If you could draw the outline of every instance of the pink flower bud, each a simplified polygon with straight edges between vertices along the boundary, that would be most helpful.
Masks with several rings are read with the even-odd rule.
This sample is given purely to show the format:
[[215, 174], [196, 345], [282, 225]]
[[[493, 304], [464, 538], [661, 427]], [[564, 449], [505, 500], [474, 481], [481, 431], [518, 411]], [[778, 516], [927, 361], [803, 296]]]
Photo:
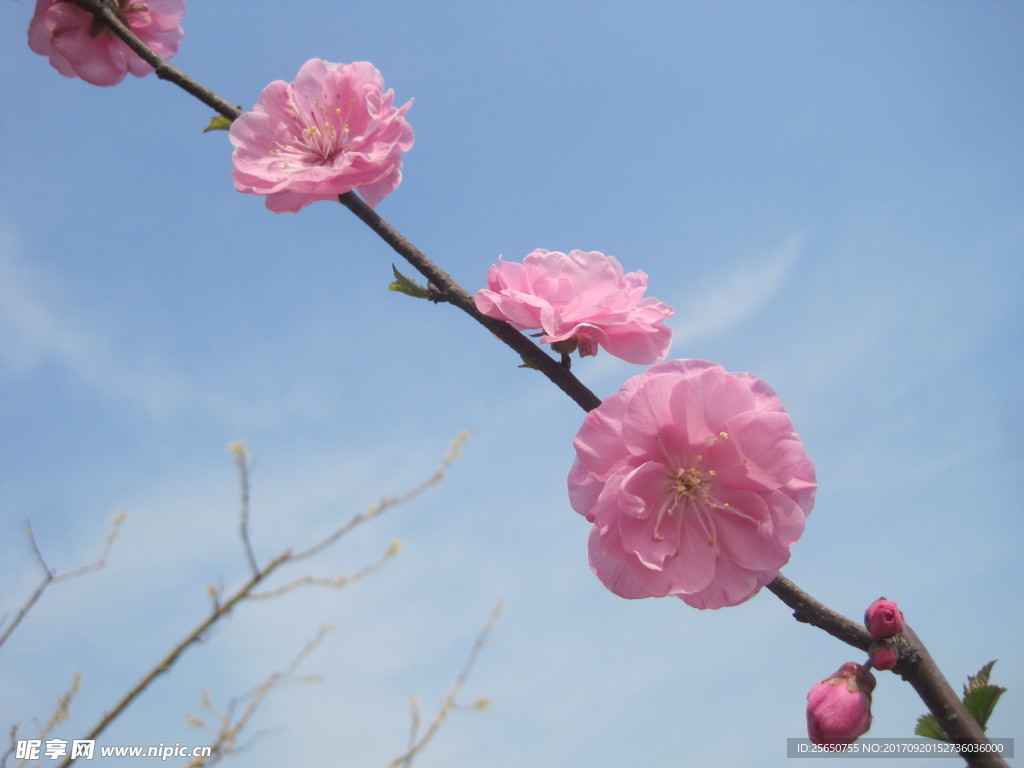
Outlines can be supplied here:
[[880, 643], [873, 643], [870, 649], [871, 665], [878, 670], [890, 670], [894, 668], [898, 660], [898, 654], [896, 649], [892, 646]]
[[904, 629], [903, 615], [896, 603], [892, 601], [881, 598], [873, 603], [865, 613], [864, 622], [873, 639], [878, 640], [893, 636], [902, 633]]
[[869, 670], [857, 663], [850, 662], [843, 665], [836, 673], [814, 685], [808, 694], [807, 719], [809, 739], [817, 745], [835, 745], [852, 743], [869, 729], [871, 722], [870, 704], [872, 691], [875, 686], [875, 679]]

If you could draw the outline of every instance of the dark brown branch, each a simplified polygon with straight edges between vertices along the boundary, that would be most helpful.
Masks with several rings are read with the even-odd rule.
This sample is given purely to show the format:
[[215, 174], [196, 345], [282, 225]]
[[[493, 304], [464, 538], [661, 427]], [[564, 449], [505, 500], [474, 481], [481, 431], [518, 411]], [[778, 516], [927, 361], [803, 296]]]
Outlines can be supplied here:
[[872, 638], [863, 625], [856, 623], [828, 608], [800, 589], [783, 575], [780, 574], [766, 587], [794, 611], [794, 617], [799, 621], [810, 624], [832, 635], [847, 644], [866, 652], [870, 646]]
[[[909, 626], [905, 626], [901, 644], [899, 661], [894, 671], [913, 687], [947, 735], [951, 743], [959, 745], [989, 744], [982, 728], [966, 708], [937, 665], [925, 646]], [[1006, 762], [1000, 757], [991, 753], [976, 753], [968, 749], [959, 752], [971, 768], [1007, 766]]]
[[229, 103], [179, 70], [157, 55], [137, 37], [114, 10], [103, 0], [78, 0], [78, 4], [96, 16], [146, 62], [152, 66], [158, 78], [174, 83], [228, 119], [233, 121], [242, 113], [241, 109]]
[[441, 299], [461, 309], [520, 355], [525, 362], [539, 370], [587, 412], [595, 408], [602, 402], [565, 367], [547, 354], [532, 341], [507, 323], [484, 315], [477, 309], [472, 296], [381, 217], [353, 192], [339, 195], [339, 201], [350, 210], [408, 262], [433, 285]]
[[[894, 671], [912, 685], [952, 742], [956, 744], [989, 744], [988, 740], [980, 726], [969, 713], [915, 633], [907, 626], [899, 642], [899, 661]], [[766, 587], [794, 611], [794, 618], [819, 628], [848, 644], [867, 653], [872, 642], [871, 636], [863, 626], [827, 608], [780, 574]], [[960, 753], [971, 767], [1007, 766], [1003, 759], [990, 753], [978, 754], [967, 749]]]
[[[439, 298], [460, 308], [519, 354], [525, 362], [539, 370], [587, 412], [596, 408], [601, 401], [569, 371], [564, 354], [561, 364], [507, 323], [485, 316], [477, 310], [471, 295], [399, 233], [352, 191], [339, 196], [339, 200], [423, 275], [436, 290]], [[983, 732], [966, 710], [918, 638], [908, 628], [907, 633], [912, 638], [906, 658], [902, 655], [896, 669], [917, 691], [954, 743], [987, 743]], [[97, 16], [134, 51], [152, 66], [159, 78], [171, 81], [230, 120], [237, 119], [241, 111], [163, 60], [138, 39], [104, 0], [78, 0], [79, 4]], [[780, 574], [767, 588], [794, 610], [794, 617], [819, 628], [848, 644], [866, 652], [871, 642], [870, 636], [861, 626], [817, 602]], [[256, 573], [243, 590], [222, 606], [217, 606], [210, 618], [222, 616], [257, 583], [285, 560], [307, 556], [332, 543], [334, 539], [320, 543], [294, 558], [287, 553]], [[134, 698], [155, 676], [166, 670], [183, 650], [204, 632], [208, 625], [205, 621], [185, 643], [173, 652], [130, 696]], [[970, 766], [1005, 766], [1002, 758], [963, 754]], [[129, 703], [130, 699], [107, 718], [107, 723]], [[64, 768], [73, 761], [67, 760], [58, 768]], [[255, 564], [249, 548], [250, 564]], [[39, 597], [34, 595], [28, 607]]]

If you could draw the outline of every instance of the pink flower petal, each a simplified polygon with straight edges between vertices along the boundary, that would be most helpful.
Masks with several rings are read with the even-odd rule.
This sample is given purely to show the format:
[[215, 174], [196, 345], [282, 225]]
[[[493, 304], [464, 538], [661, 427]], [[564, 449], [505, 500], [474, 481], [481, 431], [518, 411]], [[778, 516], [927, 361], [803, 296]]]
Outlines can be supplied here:
[[526, 256], [522, 263], [499, 261], [488, 272], [488, 288], [478, 292], [475, 298], [477, 308], [486, 315], [510, 322], [519, 330], [542, 329], [542, 343], [554, 343], [574, 340], [581, 356], [594, 355], [599, 346], [629, 362], [641, 364], [656, 362], [666, 357], [671, 341], [671, 330], [662, 323], [674, 314], [672, 308], [654, 299], [641, 297], [647, 285], [647, 276], [640, 272], [624, 275], [618, 261], [597, 251], [586, 252], [575, 250], [565, 253], [539, 249]]
[[393, 105], [393, 91], [383, 92], [384, 82], [379, 72], [368, 62], [338, 65], [312, 58], [302, 66], [292, 84], [276, 81], [267, 85], [254, 109], [235, 120], [229, 134], [235, 148], [233, 177], [237, 191], [266, 196], [266, 207], [275, 212], [295, 212], [315, 201], [336, 199], [338, 195], [358, 190], [367, 204], [374, 208], [401, 183], [402, 154], [414, 145], [412, 128], [404, 120], [412, 101], [397, 109]]

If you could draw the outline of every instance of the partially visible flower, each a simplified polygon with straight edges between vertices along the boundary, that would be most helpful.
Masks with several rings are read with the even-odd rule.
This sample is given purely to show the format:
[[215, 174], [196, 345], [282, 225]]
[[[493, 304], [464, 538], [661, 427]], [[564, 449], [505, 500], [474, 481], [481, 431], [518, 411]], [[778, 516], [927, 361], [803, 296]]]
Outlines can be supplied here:
[[904, 631], [903, 615], [896, 603], [892, 601], [881, 598], [870, 605], [865, 613], [864, 622], [873, 639], [879, 640], [899, 634]]
[[572, 507], [593, 524], [589, 543], [590, 566], [607, 588], [626, 599], [674, 595], [697, 608], [717, 608], [742, 603], [771, 581], [788, 560], [790, 547], [802, 534], [806, 515], [811, 512], [816, 486], [814, 467], [776, 393], [764, 382], [746, 373], [730, 373], [715, 363], [698, 360], [675, 360], [661, 363], [628, 380], [620, 390], [587, 415], [574, 441], [577, 456], [567, 481]]
[[[94, 16], [71, 0], [37, 0], [35, 12], [30, 24], [28, 34], [30, 48], [36, 53], [49, 57], [51, 65], [65, 76], [80, 78], [94, 85], [107, 86], [118, 84], [129, 74], [140, 77], [153, 73], [153, 68]], [[135, 35], [161, 58], [168, 59], [176, 54], [183, 36], [180, 25], [185, 9], [185, 0], [118, 0], [118, 14]]]
[[869, 670], [857, 663], [847, 662], [833, 675], [814, 685], [807, 696], [807, 726], [810, 740], [817, 745], [831, 745], [850, 744], [867, 732], [871, 724], [871, 693], [875, 686], [875, 679]]
[[570, 353], [578, 348], [581, 357], [596, 355], [598, 346], [602, 346], [611, 354], [633, 363], [650, 364], [664, 359], [671, 343], [672, 331], [662, 323], [674, 314], [673, 308], [653, 298], [642, 298], [649, 279], [643, 271], [625, 273], [616, 258], [594, 251], [571, 250], [568, 254], [538, 249], [526, 256], [523, 263], [499, 261], [488, 272], [488, 289], [479, 290], [475, 298], [476, 307], [483, 314], [506, 321], [519, 330], [543, 329], [541, 342], [554, 344], [557, 350]]
[[871, 661], [871, 666], [878, 670], [890, 670], [894, 668], [898, 660], [898, 654], [897, 649], [890, 645], [881, 642], [877, 642], [872, 644], [869, 650]]
[[235, 186], [238, 191], [266, 196], [266, 207], [273, 212], [295, 212], [318, 200], [335, 200], [341, 194], [358, 189], [365, 202], [373, 208], [401, 182], [402, 153], [414, 146], [413, 130], [404, 118], [413, 101], [395, 109], [393, 90], [384, 91], [384, 81], [379, 71], [370, 63], [336, 64], [313, 58], [301, 67], [294, 82], [275, 81], [266, 86], [253, 111], [242, 114], [231, 124], [230, 139], [235, 148], [233, 156]]

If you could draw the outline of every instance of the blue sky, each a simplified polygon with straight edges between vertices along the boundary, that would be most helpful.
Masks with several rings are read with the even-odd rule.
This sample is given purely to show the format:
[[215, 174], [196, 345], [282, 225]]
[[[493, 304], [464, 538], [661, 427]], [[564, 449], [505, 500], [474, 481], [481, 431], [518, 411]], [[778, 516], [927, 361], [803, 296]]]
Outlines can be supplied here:
[[[253, 539], [262, 559], [312, 541], [351, 515], [427, 476], [459, 429], [473, 435], [444, 485], [366, 527], [309, 566], [314, 574], [353, 573], [400, 537], [405, 550], [381, 572], [340, 592], [310, 590], [240, 610], [144, 695], [101, 744], [200, 743], [184, 721], [205, 686], [219, 705], [282, 668], [324, 623], [337, 628], [302, 668], [325, 679], [276, 691], [253, 726], [266, 732], [239, 762], [256, 767], [312, 760], [345, 766], [384, 766], [405, 748], [410, 695], [434, 711], [497, 599], [508, 605], [463, 694], [494, 699], [487, 713], [457, 712], [416, 764], [422, 768], [591, 765], [786, 766], [786, 738], [804, 736], [804, 697], [812, 684], [860, 654], [801, 624], [768, 592], [739, 607], [702, 613], [673, 600], [624, 601], [605, 591], [586, 565], [587, 524], [568, 507], [564, 484], [582, 411], [457, 311], [387, 292], [393, 254], [342, 207], [324, 203], [284, 216], [233, 190], [227, 135], [201, 133], [211, 110], [152, 77], [102, 89], [62, 77], [25, 45], [29, 0], [0, 2], [0, 126], [0, 615], [17, 609], [40, 578], [22, 531], [30, 519], [52, 566], [66, 570], [93, 558], [114, 514], [129, 515], [106, 569], [53, 588], [0, 654], [0, 726], [45, 716], [77, 668], [84, 686], [59, 737], [75, 739], [207, 611], [206, 584], [237, 585], [247, 572], [237, 536], [238, 483], [226, 445], [242, 438], [253, 453]], [[1022, 267], [1024, 252], [1024, 12], [1018, 2], [652, 2], [311, 2], [295, 10], [255, 0], [250, 3], [190, 3], [177, 65], [230, 101], [250, 109], [267, 81], [292, 78], [307, 58], [376, 63], [401, 104], [411, 97], [416, 146], [405, 158], [405, 181], [377, 210], [471, 291], [483, 286], [489, 264], [539, 248], [600, 250], [651, 276], [649, 293], [675, 306], [673, 357], [707, 358], [762, 377], [777, 389], [815, 461], [820, 485], [816, 508], [784, 574], [854, 619], [880, 594], [897, 600], [955, 686], [993, 658], [996, 682], [1011, 687], [988, 728], [993, 737], [1024, 737], [1020, 552]], [[875, 693], [873, 737], [908, 737], [923, 706], [905, 683], [883, 674]], [[602, 397], [641, 370], [603, 354], [573, 368]]]

